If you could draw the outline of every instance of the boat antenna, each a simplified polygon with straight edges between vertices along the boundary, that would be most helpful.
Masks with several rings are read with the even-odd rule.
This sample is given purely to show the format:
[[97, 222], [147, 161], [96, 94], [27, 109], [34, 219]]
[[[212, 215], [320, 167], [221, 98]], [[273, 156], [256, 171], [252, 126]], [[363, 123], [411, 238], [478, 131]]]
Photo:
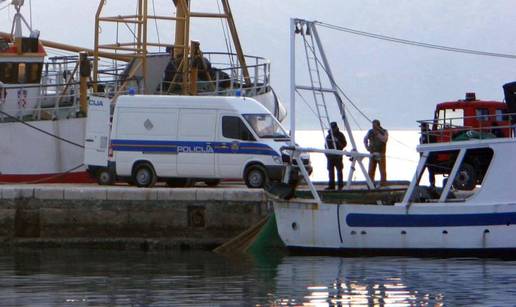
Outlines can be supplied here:
[[22, 22], [32, 33], [32, 28], [21, 13], [21, 8], [24, 4], [24, 0], [12, 0], [11, 4], [15, 7], [16, 13], [14, 17], [11, 32], [11, 36], [14, 37], [22, 37]]
[[30, 27], [32, 28], [33, 23], [32, 22], [32, 0], [29, 0], [29, 15]]

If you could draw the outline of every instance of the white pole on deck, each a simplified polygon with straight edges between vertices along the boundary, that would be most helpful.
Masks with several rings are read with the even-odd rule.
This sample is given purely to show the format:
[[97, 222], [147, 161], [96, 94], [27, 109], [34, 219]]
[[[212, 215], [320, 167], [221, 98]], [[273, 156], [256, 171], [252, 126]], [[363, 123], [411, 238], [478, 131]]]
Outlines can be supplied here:
[[290, 20], [291, 25], [290, 26], [290, 86], [290, 111], [289, 109], [290, 117], [290, 132], [291, 146], [295, 146], [295, 124], [296, 120], [295, 113], [295, 98], [296, 90], [295, 67], [295, 51], [296, 19], [292, 18]]

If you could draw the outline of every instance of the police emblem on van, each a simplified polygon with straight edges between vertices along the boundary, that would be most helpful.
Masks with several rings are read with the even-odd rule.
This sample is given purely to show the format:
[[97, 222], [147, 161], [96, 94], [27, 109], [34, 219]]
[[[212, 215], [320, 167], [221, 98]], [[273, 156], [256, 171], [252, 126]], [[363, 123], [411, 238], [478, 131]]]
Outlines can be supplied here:
[[239, 143], [235, 141], [233, 142], [232, 142], [231, 146], [231, 150], [234, 151], [238, 151], [239, 149]]
[[154, 125], [152, 123], [148, 118], [144, 123], [144, 127], [148, 130], [149, 130], [153, 129]]

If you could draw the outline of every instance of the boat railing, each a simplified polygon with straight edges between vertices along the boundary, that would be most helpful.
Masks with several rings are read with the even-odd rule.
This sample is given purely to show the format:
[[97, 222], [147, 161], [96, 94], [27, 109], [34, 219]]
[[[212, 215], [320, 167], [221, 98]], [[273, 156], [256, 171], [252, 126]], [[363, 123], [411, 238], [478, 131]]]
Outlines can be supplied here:
[[38, 120], [49, 120], [75, 118], [79, 110], [79, 107], [74, 105], [66, 106], [61, 105], [54, 107], [42, 107], [38, 106], [33, 108], [26, 108], [22, 109], [18, 108], [12, 108], [2, 109], [2, 113], [0, 113], [0, 122], [7, 122], [26, 121], [28, 122]]
[[[221, 96], [255, 96], [266, 93], [270, 90], [270, 63], [267, 59], [255, 56], [245, 56], [247, 70], [249, 74], [249, 81], [245, 80], [244, 67], [240, 65], [237, 54], [231, 53], [213, 52], [203, 54], [210, 64], [211, 68], [209, 76], [200, 74], [197, 83], [198, 95]], [[178, 94], [182, 86], [181, 80], [176, 80], [166, 81], [164, 77], [159, 89], [159, 94]]]
[[[27, 120], [39, 120], [76, 117], [80, 109], [80, 93], [79, 56], [56, 56], [50, 58], [43, 64], [40, 84], [9, 85], [8, 89], [21, 89], [38, 88], [38, 94], [27, 97], [27, 107], [21, 108], [11, 107], [2, 109], [6, 114], [0, 117], [0, 121]], [[255, 56], [245, 56], [250, 80], [246, 80], [243, 67], [239, 63], [237, 54], [218, 52], [204, 53], [204, 57], [208, 60], [212, 73], [209, 78], [201, 77], [197, 83], [198, 95], [229, 96], [244, 96], [253, 97], [270, 91], [270, 63], [267, 59]], [[140, 77], [133, 77], [129, 79], [122, 79], [127, 67], [126, 63], [103, 61], [100, 66], [97, 84], [97, 95], [112, 98], [131, 91], [138, 93], [143, 93], [143, 83]], [[179, 90], [183, 84], [179, 81], [162, 81], [157, 91], [152, 94], [172, 95], [183, 94]], [[88, 95], [93, 93], [92, 83], [89, 82]], [[124, 81], [132, 81], [129, 87]]]
[[[308, 147], [303, 147], [297, 146], [283, 146], [280, 150], [282, 154], [291, 157], [289, 160], [289, 167], [297, 167], [301, 173], [305, 182], [307, 183], [313, 198], [318, 204], [321, 204], [321, 198], [310, 178], [309, 174], [301, 155], [305, 153], [321, 153], [325, 154], [347, 156], [352, 160], [352, 167], [350, 167], [350, 173], [348, 178], [352, 178], [356, 162], [359, 166], [364, 174], [367, 173], [362, 161], [365, 158], [377, 157], [377, 154], [366, 153], [362, 153], [355, 150], [348, 151], [344, 150], [328, 149], [323, 149]], [[375, 188], [372, 180], [367, 175], [365, 177], [368, 188], [373, 189]], [[283, 181], [287, 184], [290, 180], [289, 175], [291, 171], [287, 171]], [[349, 188], [351, 184], [351, 180], [348, 180], [346, 188]]]
[[[449, 142], [470, 139], [478, 139], [507, 138], [514, 137], [514, 130], [516, 126], [511, 123], [511, 118], [516, 118], [516, 113], [506, 113], [502, 115], [484, 115], [457, 117], [440, 119], [422, 120], [417, 121], [421, 129], [421, 143]], [[470, 125], [460, 125], [464, 122], [474, 120], [478, 123], [474, 126]]]

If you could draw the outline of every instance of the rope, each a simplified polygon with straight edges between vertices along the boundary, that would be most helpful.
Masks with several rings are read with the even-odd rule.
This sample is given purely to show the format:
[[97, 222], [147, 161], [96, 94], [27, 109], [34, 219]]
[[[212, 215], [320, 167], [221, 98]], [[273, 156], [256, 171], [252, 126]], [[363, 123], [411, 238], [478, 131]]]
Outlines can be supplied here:
[[[160, 34], [159, 32], [157, 20], [158, 19], [154, 18], [155, 25], [157, 36], [158, 44], [160, 45], [158, 50], [161, 52]], [[156, 15], [155, 4], [155, 0], [152, 0], [153, 13], [155, 17]]]
[[[68, 170], [64, 172], [60, 173], [47, 177], [46, 177], [32, 181], [20, 182], [17, 184], [35, 184], [43, 182], [48, 181], [61, 177], [78, 169], [85, 165], [83, 164], [81, 164]], [[12, 184], [12, 182], [0, 182], [0, 184]]]
[[305, 104], [313, 114], [316, 118], [318, 116], [316, 112], [304, 97], [299, 91], [299, 90], [295, 89], [297, 90], [295, 90], [296, 92]]
[[[367, 120], [372, 123], [372, 120], [363, 112], [358, 107], [346, 94], [341, 88], [335, 81], [336, 80], [330, 80], [330, 81], [337, 89], [350, 104]], [[323, 64], [317, 56], [316, 51], [310, 46], [308, 46], [308, 48], [312, 53], [314, 56], [315, 61], [317, 61], [324, 71], [328, 76], [330, 75], [324, 64]]]
[[84, 148], [84, 145], [79, 144], [69, 140], [63, 138], [48, 132], [44, 130], [34, 126], [22, 120], [18, 119], [18, 118], [7, 113], [3, 111], [0, 111], [0, 114], [2, 114], [15, 121], [23, 124], [42, 133], [55, 138], [66, 143], [82, 148]]
[[32, 0], [29, 0], [29, 11], [30, 17], [29, 15], [30, 19], [30, 25], [31, 31], [33, 27], [32, 16]]
[[1, 11], [7, 8], [12, 4], [10, 3], [0, 8], [0, 12]]
[[[220, 21], [224, 37], [227, 50], [229, 54], [232, 54], [232, 46], [230, 42], [229, 41], [228, 35], [229, 29], [225, 28], [227, 27], [227, 24], [224, 24], [223, 20], [221, 18]], [[234, 67], [233, 57], [231, 55], [229, 58], [231, 67]], [[222, 14], [222, 10], [221, 9], [220, 4], [217, 0], [217, 5], [219, 13], [220, 14]]]
[[340, 26], [325, 23], [321, 22], [314, 22], [323, 27], [360, 36], [368, 37], [381, 40], [388, 41], [400, 44], [410, 45], [414, 46], [451, 52], [469, 54], [483, 56], [496, 57], [503, 58], [516, 59], [516, 55], [490, 52], [468, 49], [433, 44], [415, 41], [408, 40], [390, 36], [382, 35], [374, 33], [357, 30]]
[[[334, 80], [330, 80], [331, 83], [336, 87], [338, 92], [354, 107], [357, 112], [361, 115], [370, 123], [373, 121], [359, 108]], [[315, 61], [317, 61], [327, 75], [329, 76], [329, 73], [324, 64], [322, 63], [317, 55], [316, 51], [310, 46], [308, 46], [308, 48], [314, 56]], [[412, 148], [412, 147], [394, 138], [392, 138], [394, 141], [398, 143], [407, 148]], [[352, 120], [356, 122], [355, 118], [352, 116]], [[303, 39], [305, 39], [304, 37], [303, 35]]]

